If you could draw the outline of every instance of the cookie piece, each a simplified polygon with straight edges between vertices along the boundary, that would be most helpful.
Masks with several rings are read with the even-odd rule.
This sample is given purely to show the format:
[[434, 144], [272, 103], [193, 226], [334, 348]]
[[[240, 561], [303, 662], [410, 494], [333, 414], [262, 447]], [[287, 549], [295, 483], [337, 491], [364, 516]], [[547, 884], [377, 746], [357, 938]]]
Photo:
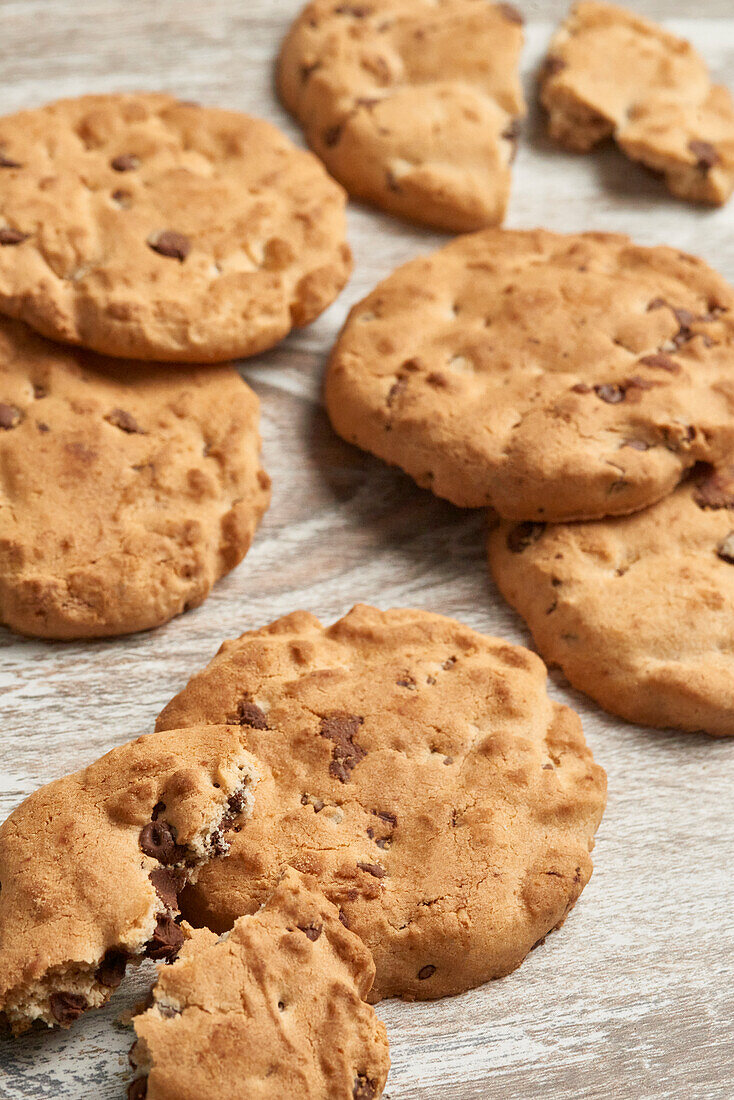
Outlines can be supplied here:
[[0, 118], [0, 311], [23, 320], [48, 336], [115, 356], [191, 363], [220, 361], [254, 354], [276, 343], [295, 326], [307, 325], [330, 304], [347, 281], [352, 259], [345, 238], [345, 195], [312, 155], [297, 149], [272, 125], [244, 114], [184, 103], [162, 94], [91, 95]]
[[450, 231], [464, 231], [502, 222], [508, 201], [511, 171], [518, 131], [517, 119], [526, 112], [517, 68], [523, 40], [522, 17], [511, 4], [492, 4], [479, 0], [370, 0], [347, 4], [336, 0], [316, 0], [304, 9], [285, 40], [280, 57], [278, 81], [282, 102], [302, 124], [309, 144], [350, 194], [403, 217]]
[[270, 498], [269, 480], [259, 463], [258, 399], [231, 366], [168, 369], [164, 366], [115, 361], [52, 344], [18, 322], [0, 320], [0, 620], [16, 631], [45, 638], [74, 638], [122, 634], [156, 626], [204, 600], [215, 581], [242, 561]]
[[734, 189], [734, 100], [726, 87], [712, 84], [705, 62], [689, 43], [621, 7], [593, 1], [578, 3], [552, 41], [541, 75], [541, 101], [549, 113], [549, 133], [556, 142], [573, 151], [586, 152], [604, 138], [613, 137], [628, 156], [661, 174], [672, 194], [687, 200], [716, 204], [724, 204]]
[[240, 915], [257, 911], [287, 865], [316, 876], [348, 927], [363, 939], [374, 955], [378, 975], [370, 998], [430, 999], [457, 993], [515, 969], [535, 943], [563, 921], [592, 873], [589, 853], [605, 802], [605, 778], [585, 744], [578, 715], [547, 697], [545, 666], [529, 651], [482, 635], [450, 619], [417, 610], [380, 611], [360, 605], [328, 629], [306, 612], [297, 612], [223, 645], [217, 657], [162, 711], [159, 728], [224, 721], [241, 726], [264, 772], [253, 819], [234, 840], [229, 858], [204, 872], [183, 903], [187, 919], [222, 932]]
[[570, 682], [611, 712], [638, 724], [734, 736], [734, 468], [734, 463], [715, 471], [696, 471], [674, 493], [651, 508], [629, 517], [576, 525], [500, 524], [489, 536], [489, 557], [492, 573], [503, 595], [526, 621], [544, 658], [561, 668]]
[[0, 1020], [19, 1034], [37, 1020], [68, 1028], [86, 1009], [104, 1004], [122, 980], [127, 963], [146, 957], [171, 961], [184, 939], [177, 917], [177, 894], [208, 859], [227, 853], [232, 833], [250, 815], [259, 769], [244, 747], [242, 732], [232, 727], [209, 725], [142, 737], [113, 750], [85, 769], [48, 784], [27, 798], [0, 827]]
[[368, 949], [340, 922], [337, 909], [321, 894], [314, 879], [289, 870], [259, 913], [238, 919], [229, 935], [219, 940], [212, 931], [191, 931], [175, 965], [160, 969], [152, 1007], [133, 1021], [138, 1038], [130, 1057], [138, 1072], [127, 1092], [131, 1100], [235, 1100], [261, 1096], [271, 1100], [291, 1100], [296, 1096], [311, 1100], [375, 1100], [382, 1094], [390, 1065], [385, 1027], [364, 1000], [372, 984], [375, 968]]
[[625, 236], [601, 234], [562, 235], [544, 231], [487, 231], [458, 239], [432, 255], [403, 265], [353, 309], [333, 351], [326, 379], [326, 404], [333, 426], [341, 436], [406, 471], [422, 486], [462, 507], [492, 505], [503, 517], [532, 520], [567, 520], [631, 513], [666, 495], [696, 460], [717, 461], [734, 447], [734, 290], [700, 260], [665, 247], [639, 248]]

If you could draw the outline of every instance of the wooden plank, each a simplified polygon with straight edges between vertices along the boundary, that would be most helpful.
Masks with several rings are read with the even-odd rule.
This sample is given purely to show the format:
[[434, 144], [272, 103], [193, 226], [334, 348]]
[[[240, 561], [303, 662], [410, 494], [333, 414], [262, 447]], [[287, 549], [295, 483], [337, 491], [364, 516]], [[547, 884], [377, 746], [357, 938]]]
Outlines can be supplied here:
[[[393, 1100], [508, 1098], [732, 1100], [734, 997], [734, 813], [734, 744], [638, 729], [610, 718], [554, 676], [553, 693], [580, 709], [589, 741], [609, 773], [610, 805], [599, 835], [594, 879], [567, 923], [512, 976], [466, 995], [432, 1004], [387, 1003], [379, 1008], [390, 1029], [393, 1065], [387, 1092]], [[274, 503], [246, 563], [220, 584], [205, 605], [156, 632], [119, 640], [66, 645], [31, 642], [0, 631], [0, 811], [3, 815], [36, 786], [151, 728], [157, 710], [215, 650], [221, 640], [301, 606], [329, 621], [360, 600], [383, 606], [415, 605], [454, 615], [485, 631], [527, 642], [523, 628], [485, 576], [483, 516], [461, 512], [415, 488], [407, 478], [342, 443], [331, 433], [319, 400], [323, 360], [349, 306], [396, 264], [435, 246], [442, 238], [355, 206], [349, 216], [357, 268], [348, 290], [319, 323], [242, 368], [263, 399], [264, 460], [274, 479]], [[272, 94], [272, 60], [298, 0], [125, 0], [0, 0], [2, 106], [7, 111], [67, 94], [122, 88], [158, 88], [267, 116], [299, 136]], [[670, 243], [699, 253], [734, 280], [734, 204], [720, 212], [698, 209], [671, 201], [656, 182], [611, 149], [583, 159], [550, 148], [534, 111], [520, 148], [508, 225], [624, 230], [646, 243]], [[70, 1034], [35, 1034], [0, 1044], [0, 1096], [5, 1100], [105, 1100], [123, 1096], [130, 1031], [116, 1020], [151, 980], [146, 965], [105, 1011], [88, 1015]], [[637, 0], [637, 11], [668, 20], [702, 49], [718, 76], [734, 87], [734, 21], [731, 0]], [[565, 0], [529, 0], [521, 5], [530, 19], [524, 63], [531, 98], [533, 73]]]

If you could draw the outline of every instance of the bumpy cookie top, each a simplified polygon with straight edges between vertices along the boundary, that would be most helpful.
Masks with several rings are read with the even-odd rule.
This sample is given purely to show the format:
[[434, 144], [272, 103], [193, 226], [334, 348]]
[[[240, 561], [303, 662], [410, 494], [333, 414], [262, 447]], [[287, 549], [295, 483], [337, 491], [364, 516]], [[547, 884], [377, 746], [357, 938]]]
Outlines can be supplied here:
[[289, 870], [259, 913], [239, 919], [227, 937], [219, 941], [209, 930], [192, 931], [175, 965], [160, 969], [152, 1007], [133, 1021], [138, 1037], [130, 1058], [141, 1072], [130, 1085], [129, 1096], [135, 1100], [198, 1100], [205, 1096], [215, 1100], [261, 1096], [271, 1100], [374, 1100], [382, 1094], [389, 1066], [388, 1045], [384, 1027], [363, 999], [371, 987], [375, 968], [368, 949], [340, 923], [337, 909], [319, 891], [314, 879]]
[[110, 360], [52, 344], [15, 321], [0, 320], [0, 620], [15, 629], [32, 635], [66, 638], [123, 633], [155, 626], [205, 599], [214, 581], [242, 560], [269, 500], [269, 480], [259, 464], [258, 400], [231, 366], [178, 369]]
[[334, 298], [346, 281], [352, 260], [345, 241], [345, 196], [313, 156], [297, 149], [272, 125], [239, 113], [184, 103], [163, 94], [89, 96], [61, 101], [0, 119], [0, 310], [28, 322], [43, 334], [116, 356], [186, 362], [218, 361], [253, 354], [283, 338], [293, 326], [310, 323]]
[[570, 681], [613, 713], [641, 724], [734, 736], [734, 464], [713, 472], [697, 471], [668, 498], [634, 516], [581, 525], [502, 524], [490, 535], [489, 550], [491, 569], [504, 596], [525, 618], [544, 657], [561, 667]]
[[85, 769], [43, 787], [23, 802], [0, 827], [0, 1017], [18, 1032], [37, 1020], [68, 1027], [86, 1008], [103, 1004], [122, 979], [128, 959], [144, 955], [164, 960], [174, 957], [184, 938], [175, 918], [178, 892], [205, 860], [228, 851], [227, 833], [251, 811], [252, 789], [260, 773], [251, 756], [244, 750], [241, 730], [211, 726], [146, 736], [115, 749]]
[[403, 468], [425, 487], [461, 506], [492, 505], [507, 518], [561, 520], [630, 513], [665, 495], [696, 460], [717, 460], [734, 446], [734, 290], [702, 261], [668, 248], [642, 248], [620, 235], [561, 235], [541, 230], [522, 232], [489, 230], [459, 239], [434, 254], [403, 265], [353, 309], [331, 357], [326, 382], [326, 403], [333, 425], [343, 437]]
[[506, 206], [517, 130], [515, 121], [525, 110], [517, 69], [523, 37], [521, 15], [509, 4], [490, 4], [483, 0], [370, 0], [355, 3], [319, 0], [305, 7], [284, 42], [279, 65], [279, 87], [284, 103], [303, 124], [310, 145], [351, 193], [392, 212], [445, 229], [461, 231], [501, 222]]
[[723, 204], [734, 189], [734, 100], [726, 87], [712, 85], [706, 64], [689, 43], [624, 8], [596, 1], [577, 3], [553, 40], [541, 74], [541, 100], [548, 110], [550, 135], [567, 147], [582, 152], [612, 134], [629, 156], [664, 174], [671, 190], [682, 198]]
[[306, 612], [297, 612], [223, 646], [216, 658], [170, 703], [159, 718], [160, 728], [222, 720], [247, 729], [247, 745], [264, 767], [254, 817], [233, 842], [231, 855], [190, 892], [184, 910], [191, 921], [224, 931], [241, 914], [256, 911], [288, 864], [316, 876], [348, 925], [372, 950], [377, 968], [373, 999], [395, 995], [424, 999], [456, 993], [512, 970], [573, 905], [592, 872], [589, 853], [605, 801], [605, 780], [585, 744], [577, 714], [548, 698], [544, 663], [527, 650], [479, 634], [450, 619], [416, 610], [381, 611], [360, 605], [328, 629]]

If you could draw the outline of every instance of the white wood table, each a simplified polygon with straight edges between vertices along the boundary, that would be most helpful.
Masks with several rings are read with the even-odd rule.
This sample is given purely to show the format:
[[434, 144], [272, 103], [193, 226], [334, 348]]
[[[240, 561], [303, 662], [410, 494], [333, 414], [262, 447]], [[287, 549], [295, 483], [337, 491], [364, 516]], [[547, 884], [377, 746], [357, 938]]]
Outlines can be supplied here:
[[[394, 1100], [495, 1098], [731, 1100], [734, 1095], [734, 743], [639, 729], [612, 719], [553, 675], [552, 692], [580, 709], [593, 751], [608, 771], [610, 799], [595, 853], [596, 874], [570, 919], [510, 977], [455, 999], [414, 1005], [391, 1001], [378, 1009], [390, 1032], [393, 1065], [386, 1094]], [[359, 600], [383, 607], [413, 605], [453, 615], [486, 632], [527, 643], [527, 632], [487, 580], [483, 515], [455, 510], [332, 435], [320, 403], [323, 360], [349, 306], [397, 264], [440, 243], [440, 237], [355, 206], [349, 217], [357, 270], [345, 294], [316, 325], [241, 368], [263, 402], [264, 462], [275, 483], [272, 507], [245, 563], [219, 585], [205, 605], [155, 632], [113, 641], [47, 645], [0, 632], [0, 813], [2, 817], [35, 787], [150, 729], [158, 710], [213, 653], [221, 641], [301, 606], [330, 622]], [[3, 113], [66, 95], [102, 90], [162, 88], [207, 103], [240, 108], [272, 119], [301, 140], [272, 93], [272, 64], [280, 39], [300, 3], [292, 0], [0, 0], [0, 83]], [[669, 243], [700, 254], [734, 280], [734, 206], [714, 212], [671, 201], [659, 184], [612, 149], [577, 159], [550, 148], [535, 109], [525, 127], [515, 171], [509, 226], [623, 230], [645, 243]], [[0, 1045], [1, 1100], [104, 1100], [124, 1097], [131, 1032], [119, 1019], [150, 981], [150, 967], [142, 968], [103, 1011], [90, 1013], [69, 1033], [34, 1033]], [[719, 77], [734, 88], [734, 0], [631, 0], [636, 9], [691, 37]], [[533, 74], [555, 21], [567, 7], [562, 0], [518, 0], [529, 20], [523, 63], [533, 104]]]

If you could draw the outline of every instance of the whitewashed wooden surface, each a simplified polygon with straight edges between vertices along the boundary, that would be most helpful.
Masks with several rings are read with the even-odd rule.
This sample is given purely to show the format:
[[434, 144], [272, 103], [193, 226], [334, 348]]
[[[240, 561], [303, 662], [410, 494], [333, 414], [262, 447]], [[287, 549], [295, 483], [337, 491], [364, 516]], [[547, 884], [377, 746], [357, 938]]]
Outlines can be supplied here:
[[[594, 878], [568, 923], [511, 976], [465, 996], [427, 1005], [383, 1004], [379, 1011], [389, 1028], [393, 1063], [387, 1093], [394, 1100], [493, 1100], [653, 1100], [730, 1100], [734, 1095], [734, 743], [643, 730], [612, 720], [554, 676], [552, 691], [581, 710], [588, 739], [609, 776], [610, 804], [597, 841]], [[319, 385], [325, 354], [349, 306], [395, 265], [440, 242], [437, 236], [355, 207], [349, 218], [357, 270], [345, 294], [317, 324], [242, 369], [263, 401], [264, 459], [274, 483], [273, 504], [250, 555], [202, 607], [155, 632], [125, 639], [85, 644], [40, 644], [0, 632], [0, 815], [33, 789], [151, 727], [158, 710], [215, 651], [220, 641], [300, 606], [332, 621], [359, 599], [382, 606], [415, 605], [453, 615], [482, 630], [527, 642], [527, 634], [486, 579], [483, 515], [458, 511], [332, 436], [320, 404]], [[0, 0], [0, 84], [3, 112], [67, 95], [98, 90], [161, 88], [208, 103], [237, 107], [271, 118], [299, 137], [272, 94], [272, 61], [297, 0]], [[548, 147], [535, 112], [526, 126], [516, 165], [509, 226], [625, 230], [644, 243], [665, 242], [700, 253], [734, 280], [734, 207], [712, 212], [669, 201], [660, 185], [612, 150], [576, 160]], [[107, 1010], [88, 1015], [70, 1034], [43, 1033], [0, 1044], [1, 1100], [110, 1100], [124, 1097], [130, 1031], [117, 1020], [151, 978], [148, 970], [129, 980]], [[688, 35], [706, 55], [717, 76], [734, 87], [734, 0], [633, 0], [633, 7]], [[524, 64], [532, 101], [531, 77], [565, 0], [518, 0], [530, 22]]]

